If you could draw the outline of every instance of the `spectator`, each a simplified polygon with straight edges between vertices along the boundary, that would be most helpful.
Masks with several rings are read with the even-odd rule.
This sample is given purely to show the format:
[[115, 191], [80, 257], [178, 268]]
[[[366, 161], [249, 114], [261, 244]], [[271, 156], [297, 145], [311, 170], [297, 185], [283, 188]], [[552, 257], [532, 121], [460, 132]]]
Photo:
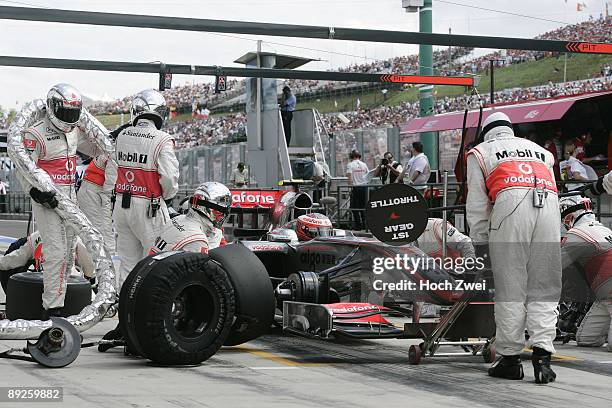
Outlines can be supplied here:
[[[412, 142], [411, 155], [412, 156], [407, 165], [407, 169], [408, 179], [407, 184], [412, 185], [416, 185], [415, 188], [422, 191], [428, 186], [425, 185], [429, 180], [431, 172], [429, 161], [427, 157], [423, 152], [423, 146], [421, 142]], [[397, 181], [399, 182], [404, 179], [404, 174], [401, 174]]]
[[288, 86], [283, 86], [283, 93], [281, 101], [281, 115], [282, 121], [287, 147], [289, 147], [291, 138], [291, 124], [296, 104], [296, 98], [293, 94]]
[[329, 170], [326, 165], [321, 162], [315, 161], [314, 164], [314, 169], [312, 179], [315, 187], [313, 191], [313, 202], [317, 203], [324, 196], [326, 184], [326, 179], [329, 174]]
[[361, 159], [361, 154], [356, 150], [351, 150], [349, 157], [350, 161], [347, 166], [347, 172], [348, 184], [353, 187], [351, 193], [350, 202], [350, 206], [353, 216], [353, 228], [356, 230], [360, 230], [364, 228], [365, 224], [365, 208], [367, 196], [367, 187], [369, 170], [367, 166]]
[[249, 181], [249, 173], [245, 166], [244, 162], [239, 162], [236, 168], [232, 172], [231, 176], [230, 181], [235, 187], [248, 187]]
[[[566, 155], [568, 158], [563, 167], [566, 171], [568, 180], [579, 181], [588, 181], [589, 179], [587, 169], [581, 161], [576, 158], [579, 153], [579, 149], [575, 146], [574, 142], [571, 141], [566, 143], [565, 147]], [[573, 183], [568, 185], [568, 190], [573, 190], [584, 185], [583, 183]]]
[[[391, 183], [395, 183], [399, 176], [402, 172], [403, 168], [399, 162], [395, 161], [392, 152], [385, 152], [382, 159], [380, 164], [374, 169], [373, 174], [374, 177], [380, 177], [381, 181], [383, 185], [387, 183], [387, 179]], [[396, 182], [402, 182], [401, 180]]]

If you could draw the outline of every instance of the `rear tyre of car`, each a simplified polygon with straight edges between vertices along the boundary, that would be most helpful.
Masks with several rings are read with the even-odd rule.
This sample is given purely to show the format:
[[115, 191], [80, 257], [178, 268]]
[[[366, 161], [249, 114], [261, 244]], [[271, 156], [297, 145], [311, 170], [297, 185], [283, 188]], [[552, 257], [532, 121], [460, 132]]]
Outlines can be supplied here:
[[233, 287], [225, 268], [205, 254], [182, 252], [168, 252], [145, 258], [137, 264], [124, 283], [120, 295], [120, 325], [129, 350], [150, 360], [158, 365], [189, 365], [198, 364], [214, 355], [223, 344], [230, 332], [234, 318], [235, 302]]
[[270, 278], [264, 265], [254, 253], [240, 243], [236, 243], [216, 248], [209, 252], [210, 258], [221, 264], [227, 272], [234, 288], [236, 299], [236, 318], [229, 335], [224, 344], [228, 346], [238, 345], [255, 339], [269, 330], [274, 321], [276, 307], [273, 287]]

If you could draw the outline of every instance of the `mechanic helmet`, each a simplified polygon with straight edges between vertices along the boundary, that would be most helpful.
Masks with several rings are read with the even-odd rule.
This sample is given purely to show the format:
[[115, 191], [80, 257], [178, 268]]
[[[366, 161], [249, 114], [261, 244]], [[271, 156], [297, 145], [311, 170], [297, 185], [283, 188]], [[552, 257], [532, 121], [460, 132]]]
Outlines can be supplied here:
[[333, 229], [332, 223], [328, 217], [319, 213], [308, 214], [299, 216], [296, 223], [296, 231], [299, 241], [307, 241], [319, 236], [331, 236]]
[[133, 99], [131, 105], [131, 118], [130, 122], [135, 126], [138, 118], [151, 119], [159, 130], [167, 118], [169, 110], [165, 99], [161, 93], [153, 89], [150, 89], [139, 92]]
[[514, 134], [511, 121], [507, 115], [501, 112], [494, 112], [485, 119], [482, 125], [482, 130], [480, 134], [483, 141], [486, 141], [496, 137], [503, 136], [514, 136]]
[[589, 198], [576, 195], [574, 196], [564, 197], [560, 199], [559, 203], [561, 215], [561, 220], [565, 228], [568, 230], [572, 228], [577, 220], [582, 216], [586, 214], [592, 214], [591, 210], [592, 206], [591, 200]]
[[67, 133], [74, 129], [80, 117], [82, 108], [82, 98], [80, 92], [72, 86], [67, 84], [56, 84], [48, 92], [46, 101], [47, 113], [47, 117], [56, 128], [61, 131]]
[[229, 216], [232, 200], [230, 190], [223, 184], [216, 182], [206, 182], [199, 185], [196, 189], [190, 201], [190, 207], [199, 214], [210, 220], [216, 228], [221, 228], [225, 220]]

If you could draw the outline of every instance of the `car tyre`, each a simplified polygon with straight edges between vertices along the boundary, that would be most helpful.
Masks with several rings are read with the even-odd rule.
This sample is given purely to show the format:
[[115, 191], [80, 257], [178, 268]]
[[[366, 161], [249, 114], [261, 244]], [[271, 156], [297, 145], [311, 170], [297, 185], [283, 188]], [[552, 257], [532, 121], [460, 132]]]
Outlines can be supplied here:
[[204, 254], [184, 252], [168, 252], [145, 258], [139, 262], [123, 284], [120, 296], [120, 325], [127, 344], [127, 349], [133, 354], [138, 354], [160, 365], [189, 365], [198, 364], [214, 355], [223, 344], [229, 334], [234, 318], [235, 302], [234, 291], [227, 272], [219, 263], [212, 261], [208, 255]]
[[236, 304], [235, 320], [229, 335], [224, 344], [228, 346], [235, 346], [255, 339], [269, 330], [274, 321], [276, 304], [274, 294], [274, 290], [266, 268], [256, 255], [241, 243], [237, 243], [216, 248], [209, 252], [211, 259], [221, 264], [227, 271], [235, 292]]

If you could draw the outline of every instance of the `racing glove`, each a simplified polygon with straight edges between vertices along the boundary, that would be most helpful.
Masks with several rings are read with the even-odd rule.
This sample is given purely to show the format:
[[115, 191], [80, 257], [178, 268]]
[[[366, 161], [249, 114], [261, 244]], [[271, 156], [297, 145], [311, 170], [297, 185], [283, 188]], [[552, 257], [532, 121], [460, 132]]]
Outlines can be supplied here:
[[600, 195], [605, 192], [604, 185], [603, 187], [603, 182], [604, 176], [600, 176], [596, 182], [589, 184], [586, 185], [580, 188], [584, 195], [590, 198], [598, 197]]
[[32, 199], [37, 203], [49, 209], [54, 209], [58, 206], [58, 202], [56, 197], [56, 193], [54, 191], [44, 192], [34, 187], [32, 187], [29, 193]]

